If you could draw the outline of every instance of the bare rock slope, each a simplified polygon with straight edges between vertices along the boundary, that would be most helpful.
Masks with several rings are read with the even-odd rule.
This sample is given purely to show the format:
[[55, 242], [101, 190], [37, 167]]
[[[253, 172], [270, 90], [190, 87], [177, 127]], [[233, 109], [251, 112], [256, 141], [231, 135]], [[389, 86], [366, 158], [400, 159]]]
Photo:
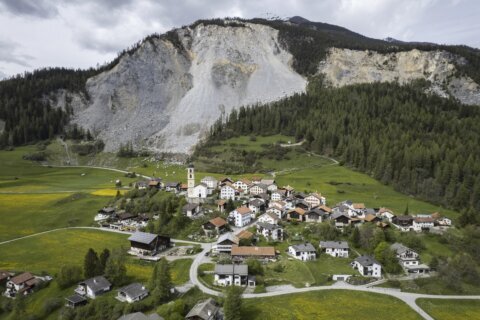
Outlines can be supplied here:
[[396, 81], [403, 83], [418, 79], [426, 79], [432, 83], [431, 91], [441, 96], [451, 95], [466, 104], [480, 104], [480, 86], [468, 77], [458, 76], [455, 64], [464, 64], [465, 60], [445, 51], [424, 51], [414, 50], [402, 52], [383, 54], [372, 51], [361, 51], [345, 49], [331, 48], [326, 60], [320, 63], [319, 72], [325, 75], [328, 84], [336, 87], [361, 83], [386, 82]]
[[87, 89], [90, 100], [75, 117], [74, 122], [95, 132], [106, 143], [106, 151], [116, 151], [121, 143], [132, 142], [136, 147], [144, 146], [157, 151], [188, 153], [201, 137], [215, 121], [240, 106], [277, 100], [285, 96], [304, 91], [306, 87], [306, 80], [291, 68], [292, 55], [281, 48], [278, 42], [278, 30], [258, 24], [247, 24], [243, 27], [228, 27], [198, 24], [194, 29], [184, 28], [175, 30], [182, 45], [173, 45], [171, 41], [160, 38], [154, 38], [144, 42], [135, 52], [123, 56], [115, 67], [88, 80]]

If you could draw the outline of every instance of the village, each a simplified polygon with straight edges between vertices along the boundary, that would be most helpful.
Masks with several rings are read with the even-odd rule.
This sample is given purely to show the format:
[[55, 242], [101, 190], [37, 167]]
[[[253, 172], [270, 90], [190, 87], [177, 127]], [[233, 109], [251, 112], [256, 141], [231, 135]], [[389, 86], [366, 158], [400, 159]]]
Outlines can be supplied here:
[[[321, 274], [327, 275], [325, 283], [303, 283], [303, 287], [341, 281], [353, 284], [381, 283], [386, 275], [384, 267], [374, 254], [368, 254], [353, 242], [352, 231], [366, 225], [382, 232], [392, 229], [402, 233], [442, 233], [452, 226], [452, 221], [438, 213], [413, 215], [398, 215], [386, 208], [368, 208], [362, 203], [354, 203], [348, 200], [329, 206], [326, 197], [317, 192], [308, 193], [297, 191], [291, 186], [278, 186], [273, 178], [258, 178], [233, 180], [227, 177], [219, 179], [209, 176], [204, 177], [196, 185], [194, 168], [191, 164], [187, 169], [187, 184], [176, 182], [165, 182], [159, 177], [136, 182], [133, 187], [139, 190], [156, 190], [174, 195], [186, 201], [181, 210], [184, 216], [192, 220], [209, 219], [201, 224], [202, 239], [207, 241], [196, 251], [189, 252], [189, 247], [178, 247], [170, 236], [145, 232], [150, 219], [159, 220], [158, 215], [136, 214], [112, 206], [101, 208], [93, 220], [101, 228], [130, 234], [128, 255], [153, 263], [166, 256], [201, 255], [197, 273], [200, 282], [208, 288], [218, 291], [227, 286], [243, 287], [245, 293], [260, 293], [275, 289], [276, 282], [265, 278], [263, 270], [274, 270], [280, 273], [290, 262], [309, 263], [331, 259], [336, 260], [333, 270], [322, 270], [322, 265], [314, 265]], [[402, 271], [393, 277], [427, 277], [436, 271], [421, 261], [419, 253], [401, 243], [396, 242], [389, 245], [388, 250], [394, 253], [396, 261]], [[41, 283], [53, 279], [47, 275], [36, 275], [26, 272], [16, 275], [7, 271], [0, 271], [0, 282], [4, 282], [6, 290], [3, 295], [9, 298], [31, 294]], [[80, 281], [72, 295], [66, 298], [65, 305], [71, 309], [87, 304], [89, 300], [110, 291], [114, 285], [102, 275]], [[116, 300], [131, 304], [149, 296], [148, 284], [135, 282], [117, 289]], [[201, 316], [212, 312], [220, 317], [223, 311], [213, 299], [201, 302], [191, 310], [185, 319], [217, 319]], [[333, 238], [329, 236], [312, 241], [307, 239], [301, 232], [315, 225], [328, 225], [337, 236]], [[344, 272], [348, 266], [352, 272]]]

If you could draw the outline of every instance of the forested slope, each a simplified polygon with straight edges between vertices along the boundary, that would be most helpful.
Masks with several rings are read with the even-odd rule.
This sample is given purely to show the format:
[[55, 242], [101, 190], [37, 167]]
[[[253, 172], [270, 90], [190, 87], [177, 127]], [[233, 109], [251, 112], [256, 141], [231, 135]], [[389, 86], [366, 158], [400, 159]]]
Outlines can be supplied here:
[[293, 96], [267, 106], [242, 108], [237, 112], [233, 112], [225, 124], [217, 123], [212, 129], [209, 137], [196, 151], [197, 156], [208, 151], [208, 147], [223, 139], [238, 135], [267, 135], [281, 133], [287, 135], [295, 135], [298, 140], [306, 139], [305, 145], [308, 150], [332, 156], [346, 164], [369, 174], [386, 184], [391, 184], [398, 190], [451, 208], [480, 211], [480, 108], [462, 105], [452, 99], [445, 99], [423, 93], [426, 83], [418, 82], [403, 86], [388, 83], [350, 86], [336, 89], [323, 88], [321, 78], [311, 80], [307, 93]]

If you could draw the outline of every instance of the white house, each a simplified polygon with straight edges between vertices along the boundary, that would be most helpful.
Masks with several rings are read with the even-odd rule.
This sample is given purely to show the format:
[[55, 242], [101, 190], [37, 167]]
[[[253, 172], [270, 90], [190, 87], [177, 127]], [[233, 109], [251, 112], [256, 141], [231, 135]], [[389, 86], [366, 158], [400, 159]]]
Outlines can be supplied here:
[[26, 272], [13, 277], [12, 277], [7, 281], [6, 286], [6, 290], [4, 294], [6, 297], [13, 298], [18, 294], [26, 295], [32, 292], [33, 288], [40, 282], [35, 276], [28, 272]]
[[352, 263], [353, 268], [358, 270], [361, 275], [368, 277], [373, 277], [380, 278], [381, 276], [381, 266], [373, 257], [364, 255], [364, 256], [357, 257]]
[[118, 301], [132, 303], [142, 300], [148, 296], [149, 292], [149, 290], [143, 285], [139, 283], [133, 283], [131, 284], [126, 286], [119, 289], [118, 290], [117, 297], [116, 297]]
[[230, 254], [232, 249], [233, 244], [234, 245], [238, 245], [238, 241], [235, 236], [231, 233], [229, 232], [230, 233], [226, 233], [219, 237], [215, 245], [211, 248], [214, 253], [225, 253]]
[[282, 227], [275, 224], [265, 223], [261, 222], [257, 222], [257, 233], [263, 235], [266, 239], [270, 239], [274, 241], [283, 241], [284, 236], [283, 233], [283, 229]]
[[271, 184], [267, 185], [267, 190], [271, 192], [273, 192], [277, 190], [278, 188], [276, 184]]
[[249, 187], [251, 184], [251, 182], [250, 181], [246, 179], [241, 179], [243, 180], [238, 180], [233, 183], [233, 186], [237, 189], [241, 189], [245, 192], [248, 192]]
[[107, 292], [111, 290], [112, 285], [104, 276], [98, 276], [93, 278], [86, 280], [80, 283], [75, 291], [78, 294], [82, 296], [86, 296], [92, 299], [94, 299], [98, 296]]
[[418, 215], [419, 216], [414, 217], [412, 227], [413, 225], [413, 230], [418, 231], [416, 232], [421, 232], [422, 230], [429, 229], [433, 228], [434, 226], [435, 219], [433, 218], [429, 215], [422, 216]]
[[235, 188], [230, 185], [224, 185], [220, 190], [220, 199], [228, 199], [235, 200], [235, 196], [236, 192]]
[[263, 184], [257, 184], [255, 185], [250, 187], [249, 192], [249, 193], [253, 195], [257, 195], [263, 193], [267, 193], [267, 186]]
[[391, 245], [391, 249], [395, 252], [397, 258], [402, 267], [414, 266], [418, 266], [419, 264], [419, 254], [413, 250], [399, 243], [395, 243]]
[[213, 177], [209, 176], [205, 176], [207, 177], [202, 178], [200, 182], [205, 184], [210, 189], [216, 189], [218, 185], [218, 180]]
[[240, 207], [230, 212], [230, 217], [233, 217], [235, 221], [235, 226], [240, 227], [247, 225], [251, 222], [252, 218], [252, 213], [254, 216], [254, 213], [247, 207]]
[[316, 193], [312, 193], [303, 199], [310, 205], [311, 208], [316, 207], [321, 205], [325, 205], [326, 200], [325, 197], [321, 196], [321, 194]]
[[349, 254], [349, 246], [347, 241], [321, 241], [320, 244], [320, 248], [327, 254], [333, 257], [341, 257], [348, 258]]
[[259, 199], [251, 199], [248, 204], [248, 208], [255, 214], [257, 214], [265, 210], [265, 202]]
[[258, 222], [267, 223], [277, 225], [280, 220], [276, 214], [272, 212], [268, 212], [258, 217]]
[[289, 246], [288, 249], [289, 254], [293, 256], [295, 258], [299, 260], [306, 261], [315, 260], [316, 258], [316, 251], [314, 246], [310, 243], [304, 243], [306, 244], [301, 244]]
[[286, 191], [284, 190], [278, 190], [277, 188], [277, 190], [271, 193], [271, 200], [274, 201], [280, 201], [284, 199], [285, 197]]
[[193, 193], [194, 197], [199, 198], [205, 198], [208, 196], [209, 192], [207, 185], [203, 183], [200, 183], [193, 188]]
[[214, 284], [221, 286], [228, 286], [232, 285], [237, 286], [242, 286], [255, 287], [255, 276], [248, 276], [248, 265], [244, 264], [226, 264], [224, 265], [220, 264], [216, 264], [214, 272]]

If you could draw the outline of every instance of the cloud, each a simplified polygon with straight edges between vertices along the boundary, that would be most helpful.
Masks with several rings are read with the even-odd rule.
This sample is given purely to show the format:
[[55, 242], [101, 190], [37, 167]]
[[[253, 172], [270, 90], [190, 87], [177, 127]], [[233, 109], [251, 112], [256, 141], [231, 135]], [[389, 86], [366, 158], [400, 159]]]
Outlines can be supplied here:
[[16, 43], [3, 40], [0, 40], [0, 62], [3, 62], [12, 64], [16, 64], [23, 67], [27, 68], [31, 66], [30, 61], [35, 58], [29, 55], [23, 54], [18, 52], [19, 45]]
[[0, 80], [4, 79], [8, 77], [8, 75], [4, 73], [4, 72], [0, 70]]
[[18, 15], [33, 16], [41, 18], [47, 18], [55, 16], [58, 12], [56, 7], [51, 3], [45, 0], [1, 0], [0, 5], [13, 15]]

